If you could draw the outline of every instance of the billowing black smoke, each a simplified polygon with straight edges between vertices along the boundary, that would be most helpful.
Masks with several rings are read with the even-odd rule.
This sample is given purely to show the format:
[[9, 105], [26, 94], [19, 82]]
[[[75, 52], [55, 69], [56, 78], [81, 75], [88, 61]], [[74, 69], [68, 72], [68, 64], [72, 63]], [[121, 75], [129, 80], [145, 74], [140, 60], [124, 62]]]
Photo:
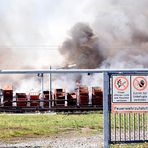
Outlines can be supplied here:
[[65, 64], [67, 65], [72, 64], [76, 64], [76, 67], [79, 68], [96, 68], [101, 65], [102, 60], [103, 62], [103, 57], [100, 51], [99, 40], [95, 35], [93, 32], [93, 30], [87, 24], [83, 23], [76, 23], [78, 24], [74, 25], [70, 32], [70, 38], [65, 41], [60, 49], [60, 53], [65, 56]]

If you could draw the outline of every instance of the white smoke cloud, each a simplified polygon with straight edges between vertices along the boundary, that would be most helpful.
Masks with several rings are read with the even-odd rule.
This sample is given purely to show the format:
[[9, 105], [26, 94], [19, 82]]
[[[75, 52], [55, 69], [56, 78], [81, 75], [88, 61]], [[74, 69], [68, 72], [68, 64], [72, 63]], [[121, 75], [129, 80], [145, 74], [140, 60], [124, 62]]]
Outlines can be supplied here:
[[[147, 29], [148, 21], [148, 14], [146, 10], [146, 6], [148, 3], [148, 1], [137, 1], [130, 0], [132, 1], [126, 1], [128, 0], [123, 1], [109, 0], [111, 1], [107, 1], [107, 3], [103, 3], [104, 8], [103, 8], [97, 12], [96, 13], [96, 18], [92, 26], [99, 38], [103, 45], [105, 42], [104, 46], [106, 50], [102, 52], [106, 55], [106, 60], [102, 62], [102, 67], [111, 68], [141, 68], [148, 67], [148, 61], [146, 57], [148, 54], [147, 46], [148, 44], [148, 33]], [[106, 7], [108, 9], [103, 9]]]
[[[93, 47], [84, 51], [92, 51], [88, 54], [93, 55], [101, 54], [101, 56], [97, 55], [100, 60], [96, 60], [98, 64], [87, 54], [88, 59], [82, 56], [87, 64], [92, 59], [93, 68], [143, 68], [148, 67], [148, 61], [147, 57], [148, 53], [147, 46], [148, 48], [148, 32], [147, 28], [148, 24], [148, 13], [147, 9], [148, 1], [146, 0], [141, 1], [137, 0], [84, 0], [80, 1], [76, 0], [63, 0], [61, 1], [55, 0], [0, 0], [0, 49], [1, 57], [0, 61], [2, 69], [47, 68], [49, 68], [49, 65], [62, 65], [65, 58], [59, 54], [57, 49], [67, 37], [69, 40], [69, 36], [68, 32], [72, 26], [78, 22], [87, 22], [99, 42], [98, 48], [98, 53], [96, 53], [96, 47], [93, 53]], [[67, 61], [66, 63], [69, 64], [69, 58], [66, 57]], [[51, 45], [55, 45], [57, 46], [48, 47]], [[84, 53], [79, 55], [85, 55]], [[88, 68], [91, 68], [90, 64]]]
[[[146, 7], [148, 3], [147, 0], [140, 1], [138, 0], [123, 0], [82, 0], [81, 2], [77, 0], [64, 0], [60, 1], [56, 0], [43, 0], [0, 0], [0, 32], [1, 30], [0, 38], [1, 68], [6, 69], [20, 69], [28, 67], [36, 68], [49, 67], [49, 65], [62, 64], [63, 59], [57, 51], [58, 45], [60, 45], [64, 39], [68, 36], [67, 33], [74, 24], [78, 22], [87, 22], [91, 27], [99, 39], [101, 44], [103, 44], [106, 49], [105, 51], [101, 51], [107, 56], [116, 56], [116, 53], [119, 52], [120, 48], [124, 49], [130, 47], [138, 51], [140, 48], [142, 52], [146, 52], [148, 37], [147, 24], [148, 26], [148, 13]], [[48, 47], [48, 45], [56, 45], [57, 47]], [[44, 44], [47, 47], [43, 47]]]
[[[58, 52], [58, 48], [62, 41], [65, 39], [68, 28], [78, 20], [80, 19], [76, 19], [78, 14], [74, 15], [75, 11], [71, 11], [71, 6], [73, 3], [76, 7], [77, 3], [74, 1], [70, 2], [66, 0], [60, 2], [56, 0], [55, 1], [49, 0], [7, 0], [0, 0], [0, 32], [1, 30], [0, 39], [0, 48], [1, 58], [1, 69], [21, 69], [29, 67], [30, 68], [41, 68], [45, 67], [47, 68], [51, 65], [60, 65], [62, 61], [62, 58]], [[82, 5], [77, 8], [80, 9]], [[82, 10], [79, 11], [78, 13]]]
[[[88, 15], [89, 13], [93, 17], [92, 21], [88, 22], [89, 26], [91, 27], [92, 31], [98, 39], [99, 49], [97, 54], [96, 52], [96, 48], [93, 48], [90, 55], [86, 57], [88, 58], [83, 57], [79, 60], [76, 55], [75, 62], [78, 62], [78, 67], [81, 68], [80, 64], [83, 60], [86, 66], [82, 67], [89, 68], [100, 68], [100, 62], [101, 64], [101, 68], [144, 68], [148, 67], [148, 62], [147, 58], [148, 52], [147, 48], [148, 46], [148, 33], [147, 29], [148, 23], [148, 15], [146, 6], [148, 5], [148, 1], [144, 0], [144, 1], [133, 0], [129, 1], [127, 0], [123, 1], [119, 0], [93, 0], [91, 1], [87, 1], [87, 5], [85, 5], [84, 12], [88, 11]], [[77, 40], [74, 40], [74, 32], [71, 36], [72, 40], [70, 39], [66, 40], [63, 45], [64, 50], [62, 50], [65, 55], [66, 63], [70, 62], [75, 57], [67, 52], [76, 54], [80, 46], [72, 47], [78, 42], [76, 41], [82, 39], [81, 35], [81, 31], [85, 29], [82, 27], [80, 31], [77, 31]], [[90, 58], [95, 53], [96, 56], [99, 53], [98, 57], [101, 61], [97, 64], [98, 60], [93, 60], [97, 62], [94, 64]], [[81, 50], [79, 54], [85, 55], [87, 52], [86, 47], [85, 50]], [[78, 24], [76, 29], [75, 24], [73, 29], [78, 30]], [[72, 46], [65, 46], [65, 43], [69, 43], [67, 44]], [[92, 66], [89, 66], [89, 64], [88, 64], [92, 62]], [[91, 29], [89, 27], [88, 31]], [[102, 54], [103, 56], [105, 58], [102, 58]], [[65, 50], [67, 51], [65, 54]], [[96, 57], [93, 59], [97, 59]]]
[[[58, 49], [60, 45], [67, 35], [66, 36], [67, 31], [71, 26], [82, 18], [81, 16], [85, 16], [84, 21], [87, 19], [88, 21], [87, 15], [83, 15], [84, 13], [80, 11], [85, 7], [85, 1], [83, 0], [79, 6], [78, 3], [79, 1], [72, 0], [72, 1], [65, 0], [61, 1], [57, 0], [13, 0], [0, 0], [0, 55], [1, 53], [0, 64], [1, 64], [0, 69], [44, 69], [44, 68], [48, 69], [51, 64], [54, 69], [54, 65], [58, 65], [62, 66], [63, 57], [59, 54]], [[19, 87], [19, 83], [22, 84], [21, 88], [25, 88], [23, 79], [27, 78], [26, 76], [8, 76], [4, 75], [6, 76], [1, 76], [1, 85], [5, 83], [13, 83], [14, 85]], [[77, 7], [77, 11], [71, 11], [71, 6]], [[29, 77], [30, 81], [32, 81], [32, 77]]]

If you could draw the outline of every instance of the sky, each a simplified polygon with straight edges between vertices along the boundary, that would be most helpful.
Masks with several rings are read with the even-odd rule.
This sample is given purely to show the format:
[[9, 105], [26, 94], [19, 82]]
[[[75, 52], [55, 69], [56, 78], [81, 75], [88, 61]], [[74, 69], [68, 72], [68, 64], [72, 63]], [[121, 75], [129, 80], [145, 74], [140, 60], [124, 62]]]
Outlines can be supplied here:
[[[62, 63], [62, 56], [60, 56], [57, 49], [67, 37], [70, 29], [75, 23], [80, 22], [91, 22], [93, 18], [93, 13], [91, 9], [89, 11], [88, 6], [93, 1], [89, 0], [81, 0], [81, 2], [78, 0], [0, 0], [0, 49], [2, 54], [5, 50], [10, 50], [9, 55], [4, 55], [5, 59], [8, 58], [15, 62], [21, 62], [24, 67], [26, 62], [30, 62], [30, 66], [39, 67], [46, 67], [45, 61], [43, 61], [43, 56], [46, 61], [48, 60], [48, 64], [54, 65]], [[2, 68], [8, 69], [14, 66], [10, 61], [5, 65], [3, 59], [3, 64]], [[14, 57], [15, 59], [21, 56], [21, 59], [14, 61]], [[32, 62], [35, 60], [36, 63]], [[15, 66], [19, 69], [20, 67]]]
[[[91, 63], [95, 65], [95, 68], [148, 68], [148, 28], [147, 30], [148, 22], [148, 13], [147, 8], [148, 4], [148, 0], [88, 0], [14, 0], [0, 0], [0, 69], [48, 69], [51, 64], [52, 68], [63, 66], [64, 60], [68, 65], [71, 58], [73, 63], [77, 63], [81, 68], [81, 63], [85, 63], [87, 69], [87, 64]], [[61, 50], [63, 52], [62, 56], [59, 50], [65, 41], [72, 46]], [[88, 32], [85, 28], [90, 28], [87, 30], [92, 30], [93, 36], [89, 37]], [[84, 25], [75, 25], [80, 22]], [[97, 59], [101, 59], [98, 61], [93, 59]], [[7, 76], [4, 77], [8, 80]], [[83, 48], [87, 46], [87, 48]]]
[[[0, 56], [1, 54], [0, 63], [0, 69], [48, 69], [50, 65], [54, 68], [55, 67], [61, 67], [65, 58], [60, 54], [58, 50], [61, 46], [64, 40], [69, 37], [69, 32], [72, 27], [78, 22], [83, 22], [90, 23], [94, 19], [93, 14], [94, 10], [89, 7], [93, 2], [94, 0], [40, 0], [0, 0]], [[34, 84], [38, 83], [36, 79], [31, 81], [29, 80], [27, 81], [25, 76], [18, 76], [16, 81], [16, 77], [11, 76], [11, 79], [6, 76], [1, 76], [1, 80], [4, 80], [4, 84], [10, 84], [14, 83], [16, 87], [18, 84], [17, 82], [18, 78], [20, 83], [21, 83], [23, 90], [30, 89]]]
[[[87, 15], [83, 13], [83, 7], [85, 7], [81, 1], [82, 5], [78, 5], [78, 0], [74, 1], [75, 0], [68, 1], [70, 0], [15, 0], [0, 0], [0, 4], [1, 9], [0, 9], [1, 27], [3, 28], [2, 32], [3, 36], [1, 36], [5, 39], [8, 38], [8, 34], [9, 36], [9, 42], [7, 42], [8, 45], [15, 44], [20, 45], [24, 44], [25, 45], [56, 45], [63, 41], [64, 36], [65, 37], [66, 33], [75, 22], [86, 20], [87, 22]], [[77, 9], [77, 11], [70, 8], [72, 7]]]
[[[116, 67], [123, 68], [136, 66], [141, 67], [147, 67], [147, 62], [143, 56], [147, 55], [148, 35], [147, 27], [148, 23], [148, 16], [147, 9], [148, 1], [146, 0], [141, 1], [137, 0], [73, 0], [0, 0], [0, 52], [1, 56], [0, 61], [1, 65], [0, 69], [25, 69], [36, 68], [40, 69], [47, 68], [51, 65], [53, 66], [62, 66], [65, 57], [57, 51], [61, 47], [62, 43], [70, 37], [70, 30], [76, 23], [81, 22], [88, 24], [93, 29], [93, 33], [99, 38], [99, 43], [103, 48], [99, 49], [104, 55], [103, 67], [108, 67], [105, 65], [110, 65], [111, 69]], [[137, 62], [137, 56], [141, 59]], [[121, 59], [123, 62], [116, 62]], [[130, 62], [126, 61], [130, 58]]]

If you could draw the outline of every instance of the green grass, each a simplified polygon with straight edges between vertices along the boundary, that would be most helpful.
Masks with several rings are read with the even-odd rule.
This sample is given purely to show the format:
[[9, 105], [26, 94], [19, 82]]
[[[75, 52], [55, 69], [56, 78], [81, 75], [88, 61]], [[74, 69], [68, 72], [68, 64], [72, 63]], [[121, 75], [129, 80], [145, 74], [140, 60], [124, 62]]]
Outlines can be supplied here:
[[22, 136], [34, 136], [41, 135], [50, 136], [51, 134], [55, 134], [63, 132], [72, 131], [80, 131], [81, 133], [81, 129], [85, 128], [89, 128], [92, 133], [94, 132], [101, 131], [102, 131], [103, 127], [103, 114], [94, 113], [92, 114], [70, 115], [58, 114], [56, 115], [55, 113], [54, 115], [46, 114], [22, 115], [8, 114], [0, 114], [0, 139], [7, 138], [17, 137]]
[[[55, 114], [52, 115], [48, 114], [30, 114], [24, 115], [26, 114], [21, 115], [17, 114], [0, 114], [0, 140], [5, 140], [17, 137], [27, 137], [46, 136], [50, 136], [55, 134], [68, 133], [73, 131], [77, 132], [82, 133], [86, 130], [83, 129], [87, 129], [85, 135], [86, 133], [90, 134], [97, 133], [102, 133], [103, 129], [103, 114], [101, 113], [96, 112], [94, 113], [75, 115]], [[111, 145], [111, 148], [147, 148], [148, 144], [147, 143], [143, 143], [141, 144], [119, 144]]]

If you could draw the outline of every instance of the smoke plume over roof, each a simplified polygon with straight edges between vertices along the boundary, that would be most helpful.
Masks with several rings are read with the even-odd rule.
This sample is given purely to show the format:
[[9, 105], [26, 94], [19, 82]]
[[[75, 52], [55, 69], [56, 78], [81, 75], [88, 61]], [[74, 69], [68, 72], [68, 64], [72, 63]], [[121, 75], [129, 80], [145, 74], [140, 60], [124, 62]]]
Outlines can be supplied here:
[[87, 24], [83, 23], [78, 23], [71, 29], [70, 34], [70, 38], [65, 41], [60, 49], [60, 53], [65, 56], [65, 64], [76, 64], [77, 68], [97, 68], [101, 63], [103, 59], [103, 56], [102, 56], [100, 51], [99, 40], [94, 34], [92, 30]]
[[89, 23], [89, 25], [84, 23], [78, 23], [72, 27], [69, 37], [63, 44], [60, 50], [61, 54], [65, 56], [65, 63], [76, 63], [78, 68], [138, 68], [148, 68], [148, 57], [147, 59], [148, 51], [148, 32], [147, 28], [148, 24], [148, 15], [146, 6], [148, 5], [148, 1], [137, 1], [133, 0], [129, 1], [125, 0], [125, 1], [118, 0], [100, 1], [92, 0], [95, 2], [95, 6], [90, 2], [90, 8], [97, 8], [94, 12], [94, 21]]

